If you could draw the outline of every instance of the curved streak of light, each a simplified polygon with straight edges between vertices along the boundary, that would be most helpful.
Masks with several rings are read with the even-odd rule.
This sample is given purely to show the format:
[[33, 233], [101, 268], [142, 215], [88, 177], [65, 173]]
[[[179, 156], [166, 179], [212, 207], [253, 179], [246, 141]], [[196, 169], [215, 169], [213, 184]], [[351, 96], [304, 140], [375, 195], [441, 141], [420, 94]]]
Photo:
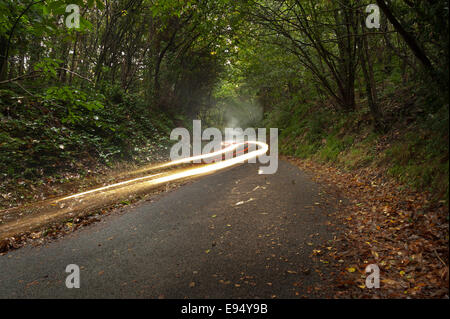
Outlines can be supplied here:
[[[157, 184], [175, 180], [178, 179], [206, 173], [211, 172], [229, 167], [261, 155], [265, 154], [268, 150], [268, 146], [266, 143], [251, 141], [245, 143], [252, 143], [261, 146], [261, 149], [236, 157], [202, 167], [188, 170], [184, 172], [172, 174], [172, 175], [162, 177], [146, 182], [152, 184]], [[237, 146], [235, 147], [246, 144], [244, 143], [240, 143], [238, 144], [233, 144]]]
[[142, 177], [129, 180], [121, 182], [106, 186], [87, 191], [80, 193], [75, 194], [70, 196], [65, 197], [54, 202], [60, 202], [58, 201], [66, 200], [72, 198], [77, 197], [91, 193], [107, 189], [118, 186], [127, 184], [133, 182], [150, 178], [156, 176], [163, 174], [161, 173], [157, 173], [159, 174], [155, 174]]
[[[166, 163], [154, 168], [161, 168], [183, 163], [187, 163], [195, 160], [208, 158], [229, 152], [237, 148], [242, 145], [249, 144], [254, 144], [260, 146], [260, 149], [243, 155], [222, 161], [198, 168], [190, 169], [181, 173], [177, 173], [151, 180], [146, 183], [154, 185], [182, 178], [203, 174], [232, 166], [245, 161], [265, 154], [268, 150], [268, 145], [265, 143], [257, 141], [248, 141], [246, 142], [233, 144], [219, 151], [202, 155], [185, 158]], [[137, 181], [146, 179], [163, 174], [162, 172], [157, 174], [154, 174], [110, 185], [79, 193], [56, 200], [55, 203], [65, 200], [82, 196], [88, 194]]]
[[[156, 167], [157, 168], [167, 167], [170, 166], [178, 164], [186, 163], [197, 160], [204, 159], [212, 157], [226, 153], [232, 151], [241, 145], [243, 145], [246, 143], [240, 143], [238, 144], [232, 144], [218, 151], [213, 152], [211, 153], [198, 155], [196, 156], [184, 158], [166, 163]], [[259, 142], [254, 142], [250, 141], [247, 143], [261, 143]]]

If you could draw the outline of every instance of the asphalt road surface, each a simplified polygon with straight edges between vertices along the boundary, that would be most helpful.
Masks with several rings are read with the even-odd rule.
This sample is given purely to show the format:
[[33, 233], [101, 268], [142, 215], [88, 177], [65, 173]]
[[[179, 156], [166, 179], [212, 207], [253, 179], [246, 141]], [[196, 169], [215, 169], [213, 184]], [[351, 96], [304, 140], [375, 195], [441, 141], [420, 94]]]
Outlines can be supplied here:
[[[321, 205], [320, 186], [311, 181], [302, 171], [286, 162], [280, 160], [278, 172], [273, 175], [257, 175], [259, 164], [245, 164], [198, 179], [173, 191], [161, 195], [153, 202], [142, 202], [119, 213], [114, 213], [93, 224], [55, 241], [39, 247], [25, 247], [0, 257], [0, 298], [264, 298], [282, 298], [321, 297], [328, 292], [323, 288], [317, 289], [323, 282], [310, 255], [314, 247], [333, 236], [325, 224], [328, 219], [326, 209]], [[80, 288], [68, 289], [65, 284], [68, 275], [65, 271], [67, 264], [77, 264], [80, 268]]]

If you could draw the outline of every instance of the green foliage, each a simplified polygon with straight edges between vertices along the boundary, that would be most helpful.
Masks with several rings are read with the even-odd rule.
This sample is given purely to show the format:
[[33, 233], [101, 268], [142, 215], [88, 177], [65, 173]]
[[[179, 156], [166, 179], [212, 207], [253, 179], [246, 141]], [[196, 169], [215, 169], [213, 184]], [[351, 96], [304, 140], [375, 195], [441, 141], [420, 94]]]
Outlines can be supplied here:
[[404, 138], [393, 145], [386, 152], [386, 159], [393, 165], [388, 169], [389, 174], [399, 179], [405, 183], [416, 189], [424, 189], [444, 196], [448, 201], [448, 183], [449, 169], [448, 146], [448, 109], [444, 107], [434, 115], [428, 117], [428, 119], [416, 125], [413, 130], [407, 133]]
[[62, 62], [62, 61], [58, 59], [54, 59], [46, 57], [43, 58], [43, 59], [34, 66], [34, 71], [40, 71], [44, 72], [44, 73], [47, 78], [47, 80], [52, 79], [56, 79], [57, 77], [57, 69]]
[[168, 145], [168, 132], [174, 125], [167, 116], [152, 112], [135, 96], [124, 94], [122, 103], [115, 103], [99, 93], [85, 91], [72, 87], [63, 86], [48, 88], [43, 92], [32, 97], [19, 97], [13, 90], [0, 90], [1, 129], [0, 134], [0, 169], [3, 178], [23, 177], [32, 178], [55, 174], [60, 171], [75, 170], [83, 163], [99, 161], [108, 164], [116, 160], [137, 160], [144, 157], [156, 147], [163, 149]]
[[[41, 96], [43, 105], [46, 106], [64, 104], [67, 112], [66, 116], [62, 118], [62, 123], [79, 124], [86, 122], [86, 119], [94, 118], [94, 112], [104, 108], [102, 101], [104, 99], [103, 95], [93, 92], [88, 93], [72, 87], [66, 86], [57, 86], [47, 88]], [[99, 98], [97, 99], [92, 99], [92, 96]]]
[[324, 161], [336, 162], [340, 154], [345, 150], [352, 145], [353, 139], [351, 136], [347, 136], [341, 139], [333, 135], [332, 135], [327, 138], [324, 146], [320, 150], [318, 154], [318, 158]]

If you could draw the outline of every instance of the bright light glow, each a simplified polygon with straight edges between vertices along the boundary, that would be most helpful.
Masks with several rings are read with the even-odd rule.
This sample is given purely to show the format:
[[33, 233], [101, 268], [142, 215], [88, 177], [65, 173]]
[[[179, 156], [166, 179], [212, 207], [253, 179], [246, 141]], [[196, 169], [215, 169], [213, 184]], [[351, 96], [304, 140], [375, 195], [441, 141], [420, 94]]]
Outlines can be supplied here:
[[[205, 166], [203, 167], [191, 169], [184, 172], [172, 174], [172, 175], [162, 177], [146, 182], [152, 184], [157, 184], [175, 180], [178, 179], [207, 173], [212, 172], [229, 167], [233, 166], [242, 162], [264, 154], [268, 151], [268, 145], [262, 142], [248, 141], [250, 142], [234, 144], [220, 151], [204, 155], [201, 155], [180, 160], [178, 161], [184, 161], [180, 163], [182, 163], [190, 159], [201, 159], [211, 157], [211, 154], [218, 155], [214, 153], [222, 153], [226, 152], [238, 147], [247, 143], [251, 144], [255, 144], [261, 147], [259, 150], [253, 151], [246, 154]], [[171, 164], [171, 162], [167, 164]]]
[[[188, 163], [197, 160], [206, 159], [208, 158], [217, 156], [228, 152], [234, 151], [237, 147], [246, 144], [244, 143], [240, 143], [238, 144], [233, 144], [222, 149], [218, 151], [212, 152], [207, 154], [203, 154], [191, 157], [185, 158], [184, 158], [166, 163], [159, 166], [156, 167], [159, 168], [171, 166], [184, 163]], [[250, 141], [246, 143], [252, 144], [250, 143], [262, 145], [265, 143]], [[226, 145], [231, 144], [230, 142], [222, 142], [222, 145]], [[256, 156], [259, 156], [261, 154], [256, 154], [258, 155], [253, 155], [249, 158], [252, 158]]]
[[127, 184], [133, 182], [146, 179], [157, 176], [163, 174], [161, 173], [157, 173], [159, 174], [155, 174], [142, 177], [133, 179], [126, 181], [121, 182], [106, 186], [91, 190], [80, 193], [75, 194], [67, 197], [65, 197], [54, 202], [57, 202], [68, 199], [77, 197], [91, 193], [107, 189], [118, 186]]
[[[232, 166], [265, 154], [268, 150], [268, 145], [265, 143], [257, 141], [249, 141], [245, 142], [232, 144], [218, 151], [202, 155], [195, 156], [173, 161], [154, 167], [154, 169], [167, 167], [179, 164], [188, 163], [196, 160], [205, 159], [233, 151], [240, 146], [247, 144], [254, 144], [260, 147], [260, 149], [235, 157], [211, 164], [206, 165], [198, 168], [189, 169], [185, 171], [177, 173], [169, 173], [169, 175], [147, 181], [148, 185], [155, 185], [179, 179], [212, 172]], [[157, 174], [149, 175], [98, 188], [68, 196], [61, 199], [56, 200], [55, 203], [65, 200], [80, 197], [84, 195], [135, 182], [145, 180], [165, 173], [159, 173]], [[223, 144], [227, 145], [231, 143], [226, 142]]]

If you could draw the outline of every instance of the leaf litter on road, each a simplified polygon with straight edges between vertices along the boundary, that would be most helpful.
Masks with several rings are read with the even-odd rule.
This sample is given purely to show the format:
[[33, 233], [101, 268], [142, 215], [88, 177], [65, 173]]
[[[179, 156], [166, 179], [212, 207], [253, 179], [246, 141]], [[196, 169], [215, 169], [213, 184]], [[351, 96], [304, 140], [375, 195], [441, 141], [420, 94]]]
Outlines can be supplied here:
[[[324, 199], [336, 207], [328, 226], [338, 227], [340, 231], [334, 239], [314, 251], [327, 249], [329, 253], [322, 255], [318, 262], [328, 259], [331, 267], [335, 267], [339, 273], [334, 282], [338, 289], [334, 297], [341, 298], [449, 298], [449, 235], [448, 208], [443, 201], [435, 201], [432, 194], [412, 190], [387, 177], [383, 172], [370, 168], [361, 169], [350, 172], [342, 172], [331, 166], [289, 157], [288, 160], [307, 173], [312, 173], [314, 180], [324, 186], [326, 190], [322, 195]], [[379, 265], [381, 285], [380, 289], [369, 289], [365, 286], [366, 268], [370, 264]]]

